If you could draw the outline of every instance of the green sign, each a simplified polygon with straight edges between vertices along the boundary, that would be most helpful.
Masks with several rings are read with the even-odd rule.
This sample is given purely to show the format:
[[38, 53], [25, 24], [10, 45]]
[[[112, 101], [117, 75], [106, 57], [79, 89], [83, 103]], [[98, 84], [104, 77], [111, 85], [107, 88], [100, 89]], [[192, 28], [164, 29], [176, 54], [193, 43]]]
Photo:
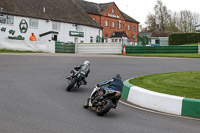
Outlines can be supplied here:
[[28, 29], [28, 25], [25, 19], [22, 19], [19, 26], [21, 33], [26, 33]]
[[80, 37], [84, 37], [84, 32], [79, 32], [73, 31], [69, 31], [69, 35], [72, 36]]

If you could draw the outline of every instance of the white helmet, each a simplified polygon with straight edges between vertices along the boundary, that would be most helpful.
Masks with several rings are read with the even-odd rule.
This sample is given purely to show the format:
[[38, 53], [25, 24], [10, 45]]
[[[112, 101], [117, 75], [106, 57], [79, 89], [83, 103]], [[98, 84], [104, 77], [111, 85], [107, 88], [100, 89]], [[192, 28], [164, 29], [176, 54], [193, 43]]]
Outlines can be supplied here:
[[84, 61], [84, 65], [90, 66], [90, 62], [88, 61]]

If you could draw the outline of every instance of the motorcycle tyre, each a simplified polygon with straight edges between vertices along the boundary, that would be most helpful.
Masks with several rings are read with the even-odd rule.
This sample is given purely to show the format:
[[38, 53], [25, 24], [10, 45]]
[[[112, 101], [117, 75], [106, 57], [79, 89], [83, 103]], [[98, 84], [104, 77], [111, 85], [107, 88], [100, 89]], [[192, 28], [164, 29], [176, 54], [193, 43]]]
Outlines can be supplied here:
[[76, 79], [75, 81], [74, 77], [68, 85], [66, 89], [66, 91], [71, 91], [71, 90], [74, 86], [76, 83]]
[[106, 101], [106, 105], [103, 105], [105, 106], [101, 109], [99, 111], [97, 107], [96, 112], [96, 113], [98, 116], [102, 116], [106, 114], [112, 107], [113, 106], [113, 102], [109, 99], [104, 100]]

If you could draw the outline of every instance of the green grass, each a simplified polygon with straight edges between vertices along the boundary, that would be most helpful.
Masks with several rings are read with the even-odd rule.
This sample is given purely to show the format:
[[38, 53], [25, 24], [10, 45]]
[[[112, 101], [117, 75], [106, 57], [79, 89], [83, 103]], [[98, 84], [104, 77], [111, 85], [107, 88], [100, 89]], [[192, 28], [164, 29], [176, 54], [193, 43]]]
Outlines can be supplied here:
[[149, 75], [143, 76], [135, 78], [130, 80], [130, 83], [137, 86], [150, 90], [157, 92], [173, 95], [189, 98], [191, 98], [200, 99], [200, 72], [175, 72], [173, 73], [168, 73]]
[[44, 52], [34, 51], [26, 51], [12, 50], [4, 49], [0, 49], [0, 53], [42, 53]]
[[200, 54], [191, 53], [189, 54], [127, 54], [124, 56], [132, 56], [147, 57], [168, 57], [183, 58], [200, 58]]
[[193, 43], [195, 44], [183, 44], [186, 45], [190, 45], [188, 46], [195, 45], [200, 45], [197, 43]]

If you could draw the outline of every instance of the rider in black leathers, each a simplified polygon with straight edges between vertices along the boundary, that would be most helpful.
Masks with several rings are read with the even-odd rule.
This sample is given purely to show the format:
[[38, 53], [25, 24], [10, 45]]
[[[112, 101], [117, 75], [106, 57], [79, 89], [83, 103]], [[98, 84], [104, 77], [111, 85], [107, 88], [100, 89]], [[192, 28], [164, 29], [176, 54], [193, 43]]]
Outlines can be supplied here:
[[75, 72], [73, 71], [83, 71], [85, 74], [82, 79], [84, 85], [88, 84], [87, 83], [86, 78], [86, 76], [87, 78], [90, 71], [90, 67], [89, 69], [90, 65], [90, 62], [88, 61], [84, 61], [84, 64], [82, 64], [78, 67], [75, 67], [74, 70], [71, 71], [71, 75], [66, 78], [68, 79], [72, 78]]

